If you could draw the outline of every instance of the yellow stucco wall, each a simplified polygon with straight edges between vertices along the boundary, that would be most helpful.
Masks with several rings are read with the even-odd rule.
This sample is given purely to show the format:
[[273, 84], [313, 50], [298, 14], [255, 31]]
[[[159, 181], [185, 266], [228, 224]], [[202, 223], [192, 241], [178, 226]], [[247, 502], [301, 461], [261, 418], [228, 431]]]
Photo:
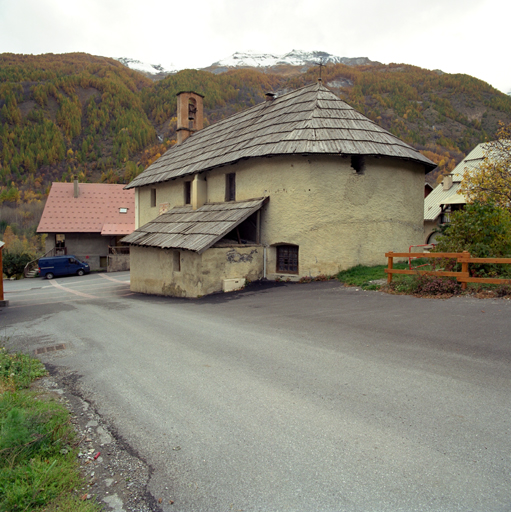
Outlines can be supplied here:
[[[167, 182], [155, 185], [142, 187], [139, 188], [139, 203], [138, 207], [139, 227], [156, 218], [159, 214], [160, 205], [168, 203], [170, 208], [177, 206], [183, 206], [185, 201], [184, 188], [184, 181], [193, 181], [193, 176], [189, 176], [185, 178], [181, 178]], [[151, 189], [156, 188], [156, 206], [151, 208]]]
[[[177, 251], [133, 246], [130, 251], [131, 279], [131, 291], [151, 294], [184, 297], [196, 297], [222, 291], [222, 285], [223, 279], [245, 277], [250, 280], [256, 280], [262, 278], [263, 263], [263, 247], [259, 246], [228, 248], [213, 248], [200, 255], [191, 251]], [[174, 256], [175, 252], [179, 252], [180, 264], [180, 270], [176, 268]]]
[[[288, 274], [276, 274], [276, 244], [291, 244], [299, 246], [299, 274], [292, 279], [323, 274], [332, 274], [358, 264], [371, 265], [385, 263], [384, 253], [388, 251], [405, 252], [410, 245], [424, 243], [423, 213], [424, 168], [416, 163], [387, 158], [366, 157], [365, 173], [359, 176], [351, 167], [351, 159], [332, 156], [285, 156], [280, 157], [252, 159], [204, 173], [207, 183], [207, 202], [223, 202], [225, 198], [225, 173], [236, 173], [236, 201], [266, 196], [271, 198], [261, 211], [261, 243], [267, 247], [267, 277], [271, 279]], [[168, 202], [170, 207], [184, 205], [183, 181], [192, 179], [187, 177], [157, 186], [157, 205]], [[140, 191], [139, 213], [141, 225], [158, 216], [158, 207], [150, 208], [150, 187], [142, 187]], [[218, 265], [209, 249], [201, 258], [200, 273], [212, 275], [221, 274], [222, 262]], [[132, 282], [140, 279], [132, 257], [131, 270]], [[214, 277], [215, 284], [207, 285], [207, 289], [221, 286], [221, 279]], [[191, 264], [195, 257], [189, 254], [191, 273], [199, 270]], [[240, 266], [237, 274], [224, 277], [245, 277]], [[183, 283], [184, 287], [196, 290], [194, 283]], [[150, 274], [147, 264], [139, 267]], [[200, 295], [211, 293], [202, 288]]]
[[409, 245], [423, 243], [423, 167], [413, 163], [384, 158], [367, 158], [365, 173], [358, 176], [351, 167], [351, 159], [327, 156], [310, 157], [296, 156], [249, 160], [227, 168], [208, 172], [208, 202], [223, 201], [225, 196], [225, 173], [236, 172], [236, 201], [268, 195], [270, 200], [263, 210], [261, 227], [262, 243], [268, 246], [268, 278], [274, 277], [276, 266], [274, 244], [293, 244], [299, 246], [299, 276], [331, 274], [360, 263], [370, 265], [385, 262], [384, 253], [388, 251], [405, 251]]

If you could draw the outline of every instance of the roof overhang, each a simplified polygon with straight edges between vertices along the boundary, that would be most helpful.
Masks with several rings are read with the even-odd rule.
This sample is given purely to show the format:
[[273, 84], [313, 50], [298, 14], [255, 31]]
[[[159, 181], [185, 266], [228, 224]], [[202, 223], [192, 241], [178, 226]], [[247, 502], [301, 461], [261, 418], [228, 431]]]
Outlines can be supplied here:
[[466, 197], [462, 194], [458, 194], [456, 193], [443, 200], [440, 204], [442, 205], [461, 204], [465, 204], [468, 202], [467, 201]]
[[121, 242], [136, 246], [151, 247], [163, 249], [170, 249], [189, 250], [201, 254], [230, 232], [263, 206], [270, 199], [267, 197], [244, 201], [206, 204], [196, 210], [192, 210], [191, 206], [176, 207], [161, 215], [122, 239]]

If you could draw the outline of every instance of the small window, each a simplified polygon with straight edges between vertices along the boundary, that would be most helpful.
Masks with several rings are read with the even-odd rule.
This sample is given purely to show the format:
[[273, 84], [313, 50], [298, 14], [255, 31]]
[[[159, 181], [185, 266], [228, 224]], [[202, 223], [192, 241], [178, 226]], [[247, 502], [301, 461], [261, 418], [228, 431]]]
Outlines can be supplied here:
[[181, 271], [180, 258], [180, 251], [173, 251], [173, 268], [174, 272], [179, 272]]
[[151, 203], [151, 207], [156, 207], [156, 188], [152, 188], [151, 191], [151, 195], [150, 199]]
[[298, 274], [298, 246], [288, 245], [277, 246], [277, 272], [285, 273], [289, 273]]
[[353, 155], [351, 158], [351, 167], [355, 170], [356, 174], [363, 175], [365, 171], [365, 157], [362, 155]]
[[58, 248], [65, 248], [65, 234], [56, 234], [55, 237], [55, 247]]
[[235, 180], [236, 174], [234, 173], [228, 173], [230, 174], [226, 174], [226, 201], [235, 201], [236, 193], [236, 184]]
[[124, 214], [126, 214], [128, 212], [128, 208], [121, 207], [120, 209], [119, 207], [119, 213]]
[[184, 184], [184, 204], [186, 205], [191, 204], [191, 181], [185, 181]]

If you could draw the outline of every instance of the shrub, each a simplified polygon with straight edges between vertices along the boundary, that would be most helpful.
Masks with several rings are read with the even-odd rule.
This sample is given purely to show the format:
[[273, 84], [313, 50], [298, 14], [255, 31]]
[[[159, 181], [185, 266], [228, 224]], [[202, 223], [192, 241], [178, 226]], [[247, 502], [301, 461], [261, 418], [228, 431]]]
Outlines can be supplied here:
[[451, 217], [451, 223], [443, 229], [443, 234], [438, 239], [438, 244], [435, 249], [436, 252], [458, 252], [467, 251], [474, 257], [504, 257], [511, 254], [511, 212], [498, 207], [492, 203], [475, 203], [466, 205], [465, 209], [454, 212]]
[[18, 253], [5, 252], [3, 255], [3, 273], [9, 278], [14, 276], [18, 276], [22, 275], [26, 264], [33, 260], [33, 255], [25, 253], [20, 254]]
[[417, 276], [417, 281], [415, 291], [416, 294], [427, 295], [455, 295], [461, 293], [462, 289], [460, 284], [454, 278], [438, 277], [425, 274]]

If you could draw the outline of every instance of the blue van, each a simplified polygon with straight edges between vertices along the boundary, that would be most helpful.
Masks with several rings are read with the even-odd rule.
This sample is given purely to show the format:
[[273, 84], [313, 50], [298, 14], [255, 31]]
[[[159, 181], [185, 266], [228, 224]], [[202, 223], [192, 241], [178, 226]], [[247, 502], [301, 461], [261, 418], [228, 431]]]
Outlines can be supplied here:
[[39, 276], [51, 279], [56, 276], [73, 275], [81, 276], [90, 272], [90, 267], [88, 264], [81, 261], [73, 255], [69, 255], [65, 256], [47, 257], [38, 259], [39, 269]]

